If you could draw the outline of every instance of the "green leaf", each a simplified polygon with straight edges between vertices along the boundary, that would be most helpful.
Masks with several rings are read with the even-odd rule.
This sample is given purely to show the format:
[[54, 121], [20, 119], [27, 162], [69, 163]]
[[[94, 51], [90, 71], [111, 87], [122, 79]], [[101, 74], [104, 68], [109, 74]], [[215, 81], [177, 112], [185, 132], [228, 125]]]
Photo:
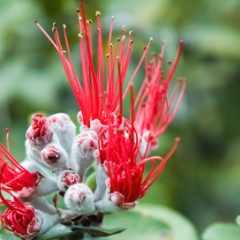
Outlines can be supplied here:
[[122, 227], [121, 228], [109, 229], [100, 228], [92, 227], [75, 226], [71, 229], [75, 232], [89, 233], [90, 234], [95, 237], [105, 237], [113, 235], [119, 233], [123, 232], [126, 229]]
[[39, 238], [35, 239], [38, 240], [43, 240], [56, 239], [58, 238], [72, 235], [72, 231], [71, 228], [65, 226], [61, 224], [57, 224], [57, 225], [53, 227], [46, 233]]
[[83, 238], [83, 233], [91, 234], [94, 237], [106, 237], [115, 234], [120, 233], [126, 229], [124, 228], [106, 229], [94, 227], [75, 226], [72, 228], [73, 227], [69, 227], [59, 224], [55, 226], [50, 230], [39, 238], [35, 239], [38, 240], [44, 240], [57, 239], [63, 237], [70, 237], [76, 236], [79, 240], [82, 236]]
[[112, 236], [110, 239], [113, 240], [127, 239], [136, 240], [140, 239], [157, 240], [184, 240], [188, 239], [195, 240], [199, 239], [197, 235], [196, 231], [192, 224], [182, 215], [166, 207], [156, 205], [144, 204], [139, 204], [135, 209], [128, 211], [105, 216], [103, 226], [109, 228], [121, 225], [126, 227], [126, 231], [119, 235]]
[[240, 228], [238, 225], [234, 224], [216, 223], [207, 228], [204, 232], [203, 235], [203, 240], [239, 240], [240, 238]]

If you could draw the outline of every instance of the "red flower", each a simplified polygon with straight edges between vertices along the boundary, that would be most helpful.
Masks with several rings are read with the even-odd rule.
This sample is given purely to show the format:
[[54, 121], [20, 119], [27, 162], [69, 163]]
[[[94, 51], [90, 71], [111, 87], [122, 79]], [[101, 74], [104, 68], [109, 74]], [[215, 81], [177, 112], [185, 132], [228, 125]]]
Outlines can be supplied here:
[[[166, 78], [162, 69], [162, 63], [164, 52], [164, 47], [165, 43], [163, 43], [161, 52], [158, 57], [154, 53], [150, 61], [146, 60], [146, 74], [142, 85], [135, 102], [134, 107], [136, 114], [134, 125], [139, 134], [143, 136], [146, 141], [150, 143], [150, 150], [157, 148], [157, 138], [166, 130], [167, 126], [171, 123], [175, 116], [180, 105], [185, 90], [186, 84], [186, 80], [180, 78], [177, 83], [174, 89], [171, 97], [169, 99], [169, 87], [173, 76], [178, 64], [182, 48], [182, 40], [180, 42], [177, 55], [174, 63], [169, 62], [169, 71]], [[179, 91], [180, 86], [181, 90]]]
[[[11, 232], [15, 235], [24, 239], [29, 240], [33, 239], [38, 233], [40, 230], [42, 223], [42, 219], [37, 216], [35, 211], [33, 207], [30, 203], [22, 203], [17, 197], [13, 196], [10, 191], [5, 188], [1, 186], [0, 187], [0, 205], [5, 205], [7, 208], [3, 214], [1, 214], [1, 222], [4, 228]], [[1, 167], [1, 172], [0, 183], [4, 183], [4, 178], [6, 171], [4, 170], [8, 168], [8, 167], [5, 162]], [[3, 188], [8, 194], [12, 195], [13, 200], [9, 200], [4, 198], [1, 191]]]
[[37, 235], [40, 230], [41, 226], [41, 219], [37, 217], [34, 209], [31, 205], [30, 203], [21, 203], [18, 199], [14, 197], [14, 200], [6, 200], [0, 204], [4, 204], [8, 207], [5, 211], [1, 216], [1, 221], [4, 228], [11, 232], [18, 237], [28, 240], [32, 239]]
[[[176, 114], [183, 96], [186, 84], [184, 79], [179, 79], [173, 91], [171, 98], [169, 98], [169, 86], [177, 67], [182, 49], [182, 41], [180, 42], [178, 52], [174, 64], [169, 63], [169, 70], [166, 78], [162, 69], [162, 64], [164, 52], [164, 42], [161, 53], [158, 56], [154, 53], [150, 62], [147, 58], [147, 53], [151, 43], [152, 39], [148, 43], [137, 67], [129, 81], [125, 90], [122, 89], [130, 62], [133, 42], [131, 31], [127, 39], [125, 27], [122, 30], [122, 39], [118, 38], [114, 46], [112, 43], [112, 34], [114, 18], [111, 20], [106, 59], [103, 53], [102, 28], [100, 14], [96, 12], [98, 28], [98, 42], [97, 46], [98, 50], [97, 55], [98, 64], [94, 67], [92, 43], [91, 22], [86, 20], [83, 2], [82, 0], [80, 2], [82, 17], [78, 10], [79, 26], [79, 39], [81, 63], [82, 76], [80, 80], [76, 73], [72, 59], [67, 37], [66, 26], [63, 26], [64, 38], [66, 46], [66, 50], [64, 52], [59, 36], [56, 24], [54, 24], [53, 29], [55, 41], [53, 41], [36, 20], [36, 24], [51, 42], [59, 53], [66, 74], [82, 113], [80, 121], [89, 128], [91, 120], [98, 119], [104, 125], [108, 120], [107, 113], [118, 113], [122, 118], [122, 108], [123, 102], [144, 60], [146, 72], [145, 77], [133, 108], [136, 113], [135, 123], [134, 124], [136, 129], [149, 143], [149, 150], [156, 148], [157, 144], [157, 138], [162, 134], [173, 119]], [[105, 62], [108, 70], [104, 72], [105, 66]], [[178, 89], [181, 88], [178, 95]]]
[[[23, 167], [21, 165], [11, 154], [0, 142], [0, 169], [2, 169], [1, 176], [1, 184], [4, 185], [0, 187], [3, 189], [7, 189], [16, 192], [23, 192], [28, 193], [27, 195], [31, 194], [35, 189], [38, 184], [41, 177], [39, 173], [35, 172], [34, 173], [30, 172]], [[3, 166], [5, 166], [4, 168], [3, 170]]]
[[[165, 158], [159, 157], [154, 157], [146, 158], [145, 154], [140, 153], [141, 149], [142, 139], [138, 134], [130, 122], [127, 121], [118, 126], [110, 124], [103, 129], [99, 137], [99, 150], [100, 154], [99, 159], [100, 163], [104, 165], [108, 178], [107, 183], [110, 196], [110, 200], [115, 201], [115, 204], [121, 207], [126, 208], [141, 198], [145, 195], [148, 189], [157, 179], [161, 174], [165, 166], [165, 164], [175, 150], [177, 146], [179, 139], [177, 138], [174, 145]], [[143, 176], [145, 167], [148, 163], [152, 166], [151, 167], [146, 177]]]

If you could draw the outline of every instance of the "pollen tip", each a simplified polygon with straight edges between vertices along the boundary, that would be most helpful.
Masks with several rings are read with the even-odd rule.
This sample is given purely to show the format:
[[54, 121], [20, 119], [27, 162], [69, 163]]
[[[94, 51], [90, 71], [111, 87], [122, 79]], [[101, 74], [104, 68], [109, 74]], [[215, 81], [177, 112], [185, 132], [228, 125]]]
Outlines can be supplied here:
[[132, 41], [131, 39], [130, 44], [133, 44], [133, 40]]
[[129, 31], [129, 32], [130, 37], [133, 33], [133, 31]]
[[67, 25], [63, 24], [63, 28], [66, 28], [66, 26]]
[[109, 56], [109, 54], [106, 54], [107, 59]]
[[125, 30], [126, 28], [126, 26], [124, 25], [122, 25], [122, 29]]
[[121, 39], [119, 38], [117, 38], [118, 43]]
[[91, 24], [92, 24], [92, 20], [88, 20], [88, 23]]
[[56, 22], [53, 22], [53, 27], [56, 27], [57, 26]]
[[101, 16], [101, 12], [100, 11], [96, 11], [96, 16]]
[[38, 22], [38, 20], [34, 20], [34, 23], [37, 24]]
[[152, 36], [149, 41], [152, 42], [153, 40]]
[[162, 44], [165, 45], [166, 43], [165, 39], [164, 41], [163, 39]]
[[83, 34], [81, 32], [80, 34], [79, 32], [78, 37], [83, 38]]
[[79, 13], [81, 11], [78, 9], [75, 10]]
[[111, 19], [114, 20], [115, 19], [115, 15], [114, 17], [113, 15]]

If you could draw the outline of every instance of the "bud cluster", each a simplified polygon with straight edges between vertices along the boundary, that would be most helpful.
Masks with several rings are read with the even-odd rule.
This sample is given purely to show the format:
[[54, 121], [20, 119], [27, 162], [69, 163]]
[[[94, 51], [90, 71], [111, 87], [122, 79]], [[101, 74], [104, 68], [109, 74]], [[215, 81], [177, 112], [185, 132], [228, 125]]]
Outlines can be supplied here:
[[[55, 224], [68, 221], [75, 222], [79, 219], [88, 219], [108, 213], [130, 209], [136, 206], [138, 199], [144, 197], [147, 191], [161, 174], [167, 161], [176, 149], [179, 139], [175, 139], [173, 146], [165, 157], [156, 156], [148, 157], [147, 155], [158, 146], [158, 137], [162, 135], [175, 116], [183, 96], [186, 83], [185, 79], [179, 79], [169, 98], [169, 86], [179, 61], [183, 42], [180, 42], [176, 59], [173, 64], [169, 64], [169, 71], [166, 78], [162, 69], [162, 63], [164, 52], [164, 42], [159, 55], [153, 54], [149, 61], [147, 53], [153, 38], [151, 38], [144, 50], [143, 56], [123, 92], [123, 87], [130, 62], [133, 42], [131, 30], [127, 39], [126, 28], [122, 28], [122, 38], [118, 38], [115, 47], [112, 43], [112, 33], [114, 18], [111, 19], [107, 59], [103, 55], [102, 25], [99, 11], [96, 15], [98, 27], [98, 65], [94, 67], [92, 43], [91, 21], [86, 20], [83, 1], [80, 0], [81, 13], [78, 9], [79, 35], [82, 78], [79, 80], [74, 67], [67, 38], [66, 25], [63, 26], [64, 35], [67, 51], [63, 50], [56, 25], [52, 26], [55, 42], [45, 31], [36, 20], [37, 25], [50, 41], [58, 52], [68, 79], [81, 111], [77, 115], [77, 119], [80, 125], [79, 130], [67, 114], [58, 113], [48, 117], [41, 114], [33, 114], [31, 126], [27, 129], [25, 146], [27, 159], [20, 164], [10, 153], [9, 144], [7, 149], [0, 143], [0, 205], [4, 205], [8, 208], [2, 214], [1, 220], [4, 227], [19, 237], [30, 240], [41, 235], [50, 229]], [[135, 99], [133, 81], [141, 65], [145, 61], [146, 70], [142, 85]], [[65, 209], [58, 208], [55, 196], [52, 202], [48, 202], [45, 197], [53, 193], [61, 195], [65, 204]], [[123, 101], [128, 93], [130, 97], [129, 118], [123, 116]], [[91, 171], [95, 174], [95, 184], [89, 184], [88, 177]], [[8, 193], [13, 199], [6, 199], [2, 192]], [[104, 65], [106, 60], [107, 73], [104, 73]], [[146, 164], [150, 170], [145, 174]]]

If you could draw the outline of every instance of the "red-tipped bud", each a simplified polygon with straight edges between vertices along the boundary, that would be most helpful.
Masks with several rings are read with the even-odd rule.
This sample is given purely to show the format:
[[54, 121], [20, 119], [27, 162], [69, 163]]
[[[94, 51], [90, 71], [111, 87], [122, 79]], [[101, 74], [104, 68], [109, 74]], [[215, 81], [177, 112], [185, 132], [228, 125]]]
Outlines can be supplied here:
[[38, 148], [40, 148], [44, 145], [50, 142], [51, 142], [53, 133], [51, 127], [50, 121], [44, 115], [40, 114], [34, 114], [32, 117], [33, 122], [26, 132], [26, 136], [30, 143], [32, 145]]
[[68, 167], [68, 156], [65, 150], [59, 145], [48, 144], [41, 152], [41, 157], [45, 164], [51, 168], [57, 170], [67, 169]]
[[86, 184], [82, 183], [77, 183], [77, 184], [70, 186], [66, 192], [64, 196], [64, 201], [66, 205], [67, 208], [79, 214], [89, 214], [95, 212], [94, 199], [93, 194], [91, 190]]
[[82, 181], [82, 180], [77, 173], [71, 170], [65, 170], [67, 171], [63, 171], [59, 174], [58, 179], [58, 186], [60, 190], [65, 192], [69, 187], [77, 183], [83, 182]]
[[71, 168], [75, 170], [79, 175], [82, 179], [84, 174], [84, 173], [89, 166], [91, 165], [94, 160], [94, 152], [96, 151], [98, 144], [97, 140], [98, 138], [96, 132], [91, 130], [85, 130], [80, 134], [75, 137], [72, 147], [72, 151], [71, 158], [69, 163]]
[[61, 146], [65, 149], [67, 153], [70, 153], [72, 143], [76, 134], [76, 127], [67, 114], [61, 113], [57, 113], [59, 114], [55, 114], [49, 117], [49, 119], [51, 122], [52, 131], [56, 134], [60, 142]]

